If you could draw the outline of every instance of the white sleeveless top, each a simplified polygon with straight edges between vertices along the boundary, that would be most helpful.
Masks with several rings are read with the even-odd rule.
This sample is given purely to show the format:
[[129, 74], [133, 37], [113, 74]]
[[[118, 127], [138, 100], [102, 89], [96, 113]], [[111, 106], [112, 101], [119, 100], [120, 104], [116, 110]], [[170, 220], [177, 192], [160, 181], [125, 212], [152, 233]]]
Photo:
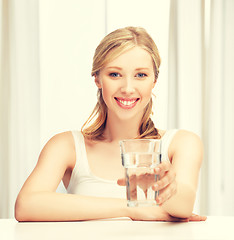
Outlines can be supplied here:
[[[117, 180], [115, 181], [103, 179], [94, 175], [91, 171], [89, 167], [86, 151], [85, 143], [83, 135], [80, 131], [72, 131], [72, 133], [74, 140], [76, 152], [76, 163], [71, 176], [69, 184], [67, 188], [67, 193], [74, 194], [99, 197], [120, 198], [126, 198], [126, 188], [117, 184]], [[169, 161], [168, 154], [168, 149], [171, 142], [174, 136], [178, 130], [177, 129], [173, 129], [167, 131], [161, 139], [162, 143], [162, 161]]]

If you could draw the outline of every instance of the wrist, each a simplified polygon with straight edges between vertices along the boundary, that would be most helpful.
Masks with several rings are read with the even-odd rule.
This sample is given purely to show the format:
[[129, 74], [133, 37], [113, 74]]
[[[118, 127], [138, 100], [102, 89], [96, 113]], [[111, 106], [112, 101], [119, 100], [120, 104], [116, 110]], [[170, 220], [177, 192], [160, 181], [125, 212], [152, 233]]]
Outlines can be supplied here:
[[131, 208], [127, 206], [127, 200], [123, 199], [121, 209], [122, 215], [121, 213], [122, 217], [126, 217], [131, 218], [132, 214], [132, 212]]

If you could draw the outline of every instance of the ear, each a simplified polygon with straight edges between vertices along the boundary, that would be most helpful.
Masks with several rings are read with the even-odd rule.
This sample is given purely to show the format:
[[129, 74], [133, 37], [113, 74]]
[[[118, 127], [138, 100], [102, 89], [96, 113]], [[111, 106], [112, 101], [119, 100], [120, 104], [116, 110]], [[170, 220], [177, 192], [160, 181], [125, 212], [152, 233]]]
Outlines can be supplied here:
[[102, 88], [99, 76], [96, 74], [95, 75], [95, 83], [98, 88]]

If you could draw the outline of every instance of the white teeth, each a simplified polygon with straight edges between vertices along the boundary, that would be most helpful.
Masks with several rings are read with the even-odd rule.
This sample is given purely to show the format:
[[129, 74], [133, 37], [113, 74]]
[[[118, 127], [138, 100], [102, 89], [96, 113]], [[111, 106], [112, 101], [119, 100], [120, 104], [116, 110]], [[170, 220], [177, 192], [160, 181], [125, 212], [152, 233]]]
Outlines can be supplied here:
[[128, 106], [134, 103], [135, 102], [137, 101], [135, 100], [127, 101], [118, 99], [118, 101], [124, 105]]

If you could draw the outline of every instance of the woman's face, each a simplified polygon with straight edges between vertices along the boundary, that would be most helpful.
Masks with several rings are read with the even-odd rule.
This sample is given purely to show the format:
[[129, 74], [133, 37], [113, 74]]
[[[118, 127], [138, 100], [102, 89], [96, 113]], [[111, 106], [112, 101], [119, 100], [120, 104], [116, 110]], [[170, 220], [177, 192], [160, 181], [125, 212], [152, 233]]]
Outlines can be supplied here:
[[95, 78], [96, 85], [102, 89], [103, 98], [107, 106], [108, 110], [108, 115], [113, 114], [121, 120], [126, 119], [130, 119], [135, 117], [140, 114], [142, 116], [144, 112], [145, 107], [150, 102], [152, 90], [155, 84], [155, 77], [152, 58], [148, 52], [140, 47], [137, 46], [132, 49], [125, 52], [102, 68], [99, 73]]

